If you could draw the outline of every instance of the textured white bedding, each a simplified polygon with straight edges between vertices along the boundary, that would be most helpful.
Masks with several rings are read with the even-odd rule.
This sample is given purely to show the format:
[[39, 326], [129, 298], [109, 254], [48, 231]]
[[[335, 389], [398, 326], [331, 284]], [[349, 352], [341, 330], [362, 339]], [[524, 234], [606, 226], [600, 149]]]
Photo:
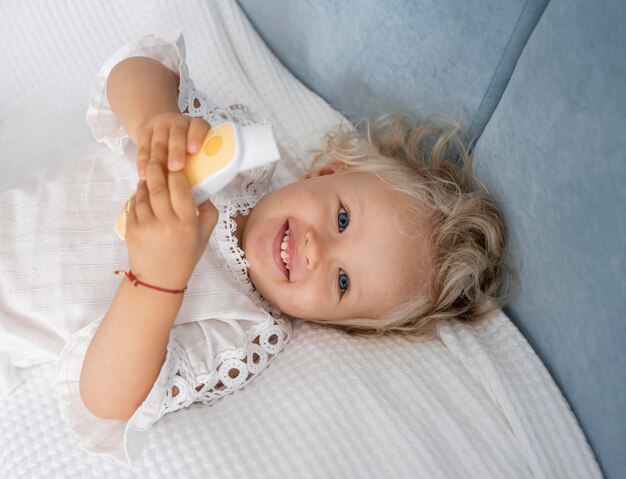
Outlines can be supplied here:
[[[291, 342], [268, 370], [244, 389], [210, 407], [196, 405], [165, 417], [152, 429], [143, 458], [131, 472], [109, 458], [84, 453], [61, 417], [54, 391], [55, 362], [39, 365], [0, 405], [0, 477], [170, 477], [174, 475], [226, 477], [602, 477], [572, 413], [542, 364], [509, 320], [502, 313], [473, 328], [456, 322], [441, 323], [439, 341], [415, 344], [399, 338], [385, 338], [373, 341], [355, 338], [315, 325], [295, 323]], [[0, 45], [4, 66], [0, 81], [0, 164], [7, 173], [0, 176], [0, 191], [22, 187], [27, 201], [34, 201], [55, 182], [59, 169], [77, 159], [92, 161], [90, 155], [121, 161], [104, 147], [97, 149], [83, 117], [90, 88], [100, 63], [125, 42], [146, 34], [177, 28], [185, 33], [190, 71], [198, 87], [222, 104], [242, 103], [274, 124], [284, 157], [274, 184], [279, 185], [301, 173], [307, 160], [306, 150], [340, 116], [288, 74], [264, 47], [233, 1], [187, 1], [183, 11], [164, 1], [31, 1], [5, 0], [0, 7]], [[0, 249], [8, 223], [0, 217]], [[8, 197], [15, 198], [15, 192], [0, 195], [0, 212]], [[14, 312], [0, 310], [0, 321]]]

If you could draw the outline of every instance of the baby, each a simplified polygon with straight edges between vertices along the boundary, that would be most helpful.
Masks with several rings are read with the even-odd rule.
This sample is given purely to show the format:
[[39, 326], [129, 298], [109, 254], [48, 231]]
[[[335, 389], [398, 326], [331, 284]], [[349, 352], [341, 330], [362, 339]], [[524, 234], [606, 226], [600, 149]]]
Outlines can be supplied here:
[[[393, 333], [422, 338], [433, 338], [437, 319], [454, 317], [469, 321], [478, 320], [503, 305], [506, 297], [505, 228], [501, 213], [491, 197], [473, 176], [470, 156], [457, 131], [429, 121], [416, 125], [401, 116], [387, 116], [356, 131], [340, 127], [330, 132], [309, 173], [293, 183], [264, 195], [247, 213], [234, 215], [234, 236], [245, 255], [248, 277], [258, 294], [285, 315], [329, 325], [357, 334], [372, 336]], [[107, 95], [112, 109], [137, 147], [138, 185], [130, 205], [126, 228], [130, 281], [123, 280], [85, 355], [80, 378], [80, 394], [86, 406], [96, 417], [128, 420], [150, 392], [164, 360], [169, 334], [183, 301], [183, 293], [218, 221], [218, 209], [209, 201], [196, 207], [183, 170], [186, 156], [197, 152], [211, 126], [206, 120], [181, 113], [178, 102], [180, 76], [158, 61], [147, 57], [130, 57], [118, 63], [108, 76]]]

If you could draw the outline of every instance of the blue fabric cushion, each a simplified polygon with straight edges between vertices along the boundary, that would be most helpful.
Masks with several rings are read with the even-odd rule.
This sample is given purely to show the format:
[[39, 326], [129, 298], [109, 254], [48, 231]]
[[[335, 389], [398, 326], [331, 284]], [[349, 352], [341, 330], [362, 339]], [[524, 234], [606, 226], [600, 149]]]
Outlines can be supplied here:
[[298, 78], [351, 119], [392, 111], [405, 111], [421, 116], [437, 112], [459, 119], [474, 137], [479, 135], [501, 96], [524, 44], [546, 5], [548, 0], [471, 0], [460, 2], [455, 0], [425, 1], [406, 0], [345, 2], [338, 0], [322, 0], [311, 2], [238, 0], [257, 30], [278, 57]]
[[551, 0], [521, 56], [504, 94], [476, 147], [477, 167], [480, 176], [504, 205], [513, 239], [512, 251], [521, 271], [521, 291], [507, 312], [544, 361], [569, 401], [587, 436], [607, 477], [622, 478], [626, 472], [626, 163], [626, 27], [626, 3], [621, 0], [590, 2], [583, 0]]

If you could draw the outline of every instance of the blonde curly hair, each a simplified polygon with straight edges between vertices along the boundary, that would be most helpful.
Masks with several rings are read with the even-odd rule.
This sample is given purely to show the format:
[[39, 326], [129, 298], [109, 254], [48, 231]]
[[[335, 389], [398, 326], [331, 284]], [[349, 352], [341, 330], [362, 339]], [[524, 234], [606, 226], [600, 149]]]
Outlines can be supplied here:
[[[389, 332], [422, 339], [434, 337], [437, 319], [454, 317], [464, 321], [478, 321], [503, 306], [510, 297], [516, 274], [506, 261], [507, 234], [502, 212], [486, 189], [473, 174], [471, 156], [463, 134], [457, 124], [438, 116], [416, 123], [411, 117], [400, 114], [384, 115], [373, 122], [364, 119], [355, 129], [341, 125], [326, 134], [324, 148], [315, 152], [314, 167], [331, 163], [347, 170], [374, 174], [387, 186], [412, 198], [404, 207], [407, 215], [427, 215], [431, 269], [425, 290], [416, 292], [412, 298], [392, 308], [387, 315], [374, 319], [348, 319], [335, 323], [324, 320], [317, 321], [332, 325], [347, 332], [364, 336], [379, 336]], [[401, 233], [408, 235], [409, 228]]]

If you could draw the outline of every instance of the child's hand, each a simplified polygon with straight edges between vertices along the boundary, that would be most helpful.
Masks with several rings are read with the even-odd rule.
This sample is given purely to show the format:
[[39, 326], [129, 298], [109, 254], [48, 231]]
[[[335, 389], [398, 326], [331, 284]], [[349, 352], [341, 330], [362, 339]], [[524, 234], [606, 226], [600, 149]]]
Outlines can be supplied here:
[[184, 172], [179, 171], [167, 173], [161, 162], [154, 160], [147, 163], [146, 171], [147, 181], [140, 180], [128, 213], [126, 236], [131, 271], [142, 281], [169, 289], [184, 289], [206, 246], [209, 237], [217, 221], [217, 210], [210, 202], [206, 202], [198, 207], [198, 215]]
[[178, 171], [183, 169], [187, 154], [193, 154], [199, 150], [211, 126], [204, 119], [191, 117], [181, 113], [161, 113], [152, 116], [138, 129], [137, 144], [138, 150], [137, 157], [139, 177], [145, 180], [148, 162], [153, 159], [157, 161], [162, 165], [166, 165], [170, 171]]

